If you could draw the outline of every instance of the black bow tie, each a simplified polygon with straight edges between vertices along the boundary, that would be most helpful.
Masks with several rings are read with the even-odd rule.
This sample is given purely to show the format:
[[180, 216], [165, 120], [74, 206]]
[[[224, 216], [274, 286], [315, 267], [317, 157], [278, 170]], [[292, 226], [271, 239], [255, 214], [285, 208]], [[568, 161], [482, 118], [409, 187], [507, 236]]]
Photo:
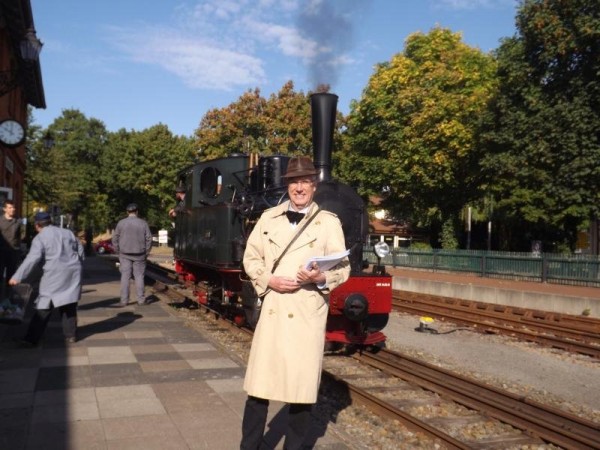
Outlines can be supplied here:
[[290, 223], [299, 223], [304, 217], [305, 215], [306, 214], [289, 210], [285, 213]]

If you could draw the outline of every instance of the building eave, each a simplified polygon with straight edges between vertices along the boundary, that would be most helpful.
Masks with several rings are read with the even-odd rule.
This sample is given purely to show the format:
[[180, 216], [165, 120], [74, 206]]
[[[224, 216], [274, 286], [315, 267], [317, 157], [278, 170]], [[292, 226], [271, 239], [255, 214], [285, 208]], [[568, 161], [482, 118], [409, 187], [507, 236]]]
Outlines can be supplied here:
[[3, 19], [10, 36], [16, 61], [18, 62], [17, 75], [24, 94], [25, 101], [30, 105], [36, 108], [46, 109], [46, 104], [41, 71], [39, 60], [32, 62], [27, 62], [22, 59], [20, 49], [20, 43], [28, 30], [35, 30], [30, 0], [0, 0], [0, 18]]

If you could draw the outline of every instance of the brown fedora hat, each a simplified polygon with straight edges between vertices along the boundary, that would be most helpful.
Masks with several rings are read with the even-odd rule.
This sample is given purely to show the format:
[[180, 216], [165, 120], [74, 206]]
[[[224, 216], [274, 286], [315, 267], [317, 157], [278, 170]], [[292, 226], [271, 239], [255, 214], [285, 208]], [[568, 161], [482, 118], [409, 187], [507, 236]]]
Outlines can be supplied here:
[[310, 158], [305, 156], [298, 156], [290, 159], [287, 166], [287, 170], [283, 178], [291, 178], [307, 176], [313, 176], [318, 174], [318, 172], [315, 168]]

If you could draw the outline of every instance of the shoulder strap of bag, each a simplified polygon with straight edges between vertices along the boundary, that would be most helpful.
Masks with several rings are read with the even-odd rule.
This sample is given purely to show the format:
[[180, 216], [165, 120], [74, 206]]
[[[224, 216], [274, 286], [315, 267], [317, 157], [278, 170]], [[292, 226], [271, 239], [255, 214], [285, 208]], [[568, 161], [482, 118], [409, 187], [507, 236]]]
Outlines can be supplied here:
[[315, 217], [316, 217], [322, 208], [318, 207], [314, 214], [311, 215], [305, 223], [298, 231], [293, 237], [274, 263], [270, 273], [274, 273], [280, 262], [282, 258], [299, 236], [306, 228]]

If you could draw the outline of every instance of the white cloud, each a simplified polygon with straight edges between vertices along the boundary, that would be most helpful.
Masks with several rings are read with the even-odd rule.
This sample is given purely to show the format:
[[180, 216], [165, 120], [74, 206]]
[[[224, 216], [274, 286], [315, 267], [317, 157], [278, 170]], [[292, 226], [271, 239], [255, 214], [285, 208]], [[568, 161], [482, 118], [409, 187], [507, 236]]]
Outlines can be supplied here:
[[490, 8], [502, 6], [509, 4], [516, 4], [516, 0], [432, 0], [432, 5], [450, 9], [462, 10], [469, 9], [486, 8]]
[[243, 23], [255, 37], [263, 43], [272, 44], [280, 50], [284, 55], [288, 56], [299, 57], [305, 60], [314, 58], [319, 50], [316, 42], [306, 39], [301, 36], [296, 28], [251, 20], [248, 20]]
[[191, 7], [184, 4], [174, 9], [170, 25], [145, 25], [127, 28], [110, 27], [109, 40], [133, 61], [156, 65], [180, 77], [186, 85], [197, 88], [230, 90], [240, 86], [257, 86], [267, 82], [265, 73], [266, 59], [275, 54], [275, 58], [297, 58], [311, 71], [316, 62], [321, 65], [327, 64], [331, 69], [342, 64], [350, 64], [352, 60], [344, 56], [344, 52], [334, 48], [330, 44], [319, 43], [317, 37], [298, 28], [297, 19], [302, 7], [318, 8], [324, 0], [206, 0], [199, 0]]
[[234, 17], [239, 14], [245, 2], [240, 2], [233, 0], [213, 0], [198, 5], [198, 8], [205, 13], [213, 15], [219, 19], [224, 20], [228, 20]]
[[193, 88], [230, 90], [237, 86], [255, 85], [264, 82], [265, 75], [262, 61], [254, 56], [217, 46], [212, 43], [189, 37], [180, 35], [175, 30], [150, 28], [131, 30], [121, 30], [113, 28], [111, 35], [113, 44], [135, 61], [144, 63], [157, 65], [181, 78], [185, 84]]

